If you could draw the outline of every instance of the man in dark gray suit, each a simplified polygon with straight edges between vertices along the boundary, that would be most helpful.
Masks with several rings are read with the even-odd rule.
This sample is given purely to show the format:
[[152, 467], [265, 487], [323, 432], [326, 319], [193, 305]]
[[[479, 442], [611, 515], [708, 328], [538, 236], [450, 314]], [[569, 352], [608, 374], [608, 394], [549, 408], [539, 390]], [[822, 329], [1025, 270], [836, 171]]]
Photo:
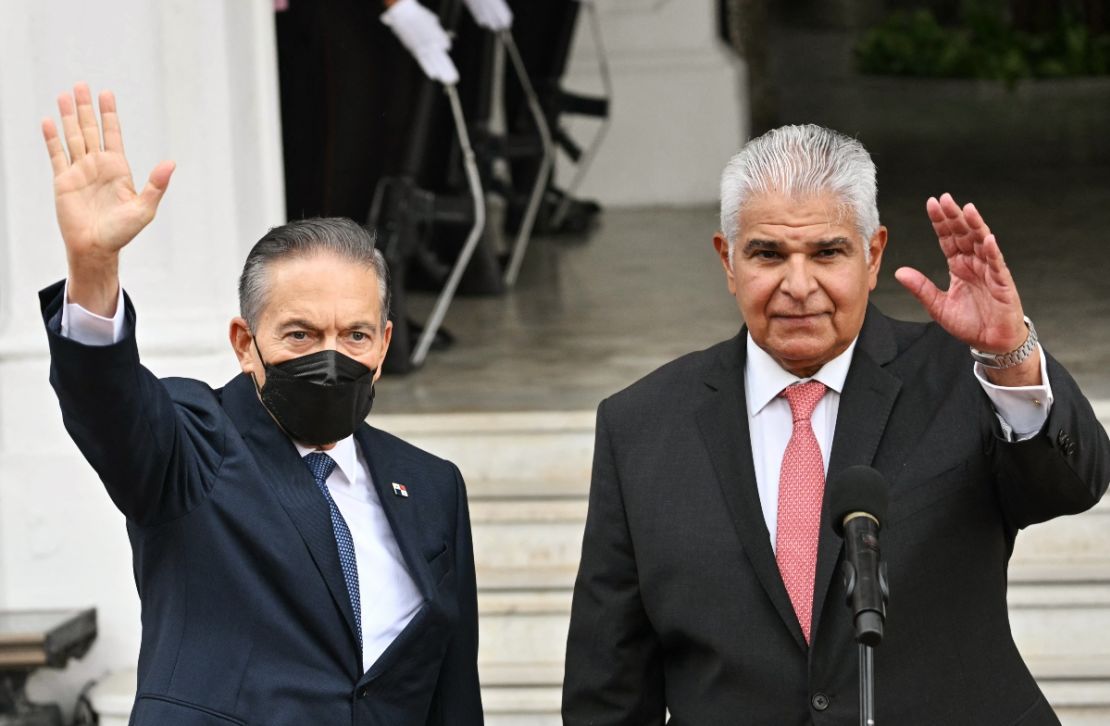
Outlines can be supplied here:
[[600, 404], [587, 526], [571, 616], [563, 705], [566, 725], [641, 725], [670, 723], [676, 726], [846, 724], [858, 720], [856, 645], [841, 578], [834, 575], [842, 544], [823, 516], [825, 478], [853, 465], [871, 465], [890, 482], [891, 506], [882, 531], [883, 556], [890, 566], [892, 602], [883, 645], [876, 653], [877, 710], [884, 722], [907, 726], [1059, 723], [1012, 642], [1006, 604], [1007, 563], [1019, 528], [1097, 503], [1110, 479], [1110, 441], [1068, 373], [1042, 350], [995, 239], [974, 205], [959, 206], [949, 195], [927, 200], [927, 212], [948, 262], [951, 284], [942, 292], [919, 271], [902, 267], [894, 275], [923, 305], [935, 322], [922, 324], [893, 321], [870, 305], [888, 235], [877, 214], [875, 166], [859, 142], [818, 126], [780, 127], [751, 142], [727, 165], [722, 180], [721, 230], [713, 242], [746, 326], [737, 337], [670, 363]]

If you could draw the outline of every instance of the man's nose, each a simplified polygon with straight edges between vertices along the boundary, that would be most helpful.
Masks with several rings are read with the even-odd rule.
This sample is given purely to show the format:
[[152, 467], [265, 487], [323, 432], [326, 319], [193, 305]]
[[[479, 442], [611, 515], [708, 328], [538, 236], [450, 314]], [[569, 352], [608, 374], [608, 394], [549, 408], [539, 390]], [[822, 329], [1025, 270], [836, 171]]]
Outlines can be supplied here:
[[782, 282], [780, 288], [784, 293], [796, 300], [804, 300], [815, 291], [817, 285], [816, 280], [807, 257], [803, 255], [791, 255], [785, 262]]

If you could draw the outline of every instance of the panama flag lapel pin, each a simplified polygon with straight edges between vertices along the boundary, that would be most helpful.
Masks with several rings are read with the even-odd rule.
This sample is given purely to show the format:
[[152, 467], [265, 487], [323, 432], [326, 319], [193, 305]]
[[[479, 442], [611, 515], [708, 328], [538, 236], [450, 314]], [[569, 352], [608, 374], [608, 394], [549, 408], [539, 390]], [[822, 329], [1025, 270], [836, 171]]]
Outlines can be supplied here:
[[394, 482], [392, 486], [395, 496], [398, 496], [407, 498], [409, 495], [407, 489], [405, 485]]

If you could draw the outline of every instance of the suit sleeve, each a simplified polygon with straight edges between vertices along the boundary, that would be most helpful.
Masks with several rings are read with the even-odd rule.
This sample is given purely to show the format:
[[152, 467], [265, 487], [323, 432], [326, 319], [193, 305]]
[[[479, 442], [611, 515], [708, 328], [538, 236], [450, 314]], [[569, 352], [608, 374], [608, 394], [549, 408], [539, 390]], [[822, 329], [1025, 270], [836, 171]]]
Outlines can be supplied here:
[[626, 515], [618, 467], [603, 402], [598, 411], [592, 479], [581, 561], [574, 591], [566, 656], [562, 711], [565, 726], [662, 726], [665, 717], [664, 686], [661, 647], [641, 600], [636, 558]]
[[144, 527], [186, 514], [204, 497], [222, 462], [225, 433], [219, 422], [219, 407], [212, 392], [204, 386], [206, 395], [196, 395], [193, 405], [176, 404], [161, 381], [140, 364], [134, 333], [136, 311], [126, 299], [124, 337], [112, 345], [87, 345], [60, 335], [61, 309], [64, 302], [62, 282], [40, 291], [40, 301], [51, 354], [50, 382], [57, 395], [67, 431], [101, 479], [117, 508], [131, 521]]
[[457, 468], [452, 465], [457, 484], [457, 514], [455, 543], [454, 547], [459, 619], [457, 627], [444, 658], [434, 700], [441, 715], [440, 722], [452, 726], [482, 726], [483, 716], [477, 663], [478, 649], [478, 620], [474, 555], [465, 484]]
[[1040, 432], [1031, 438], [1011, 443], [998, 436], [993, 442], [993, 459], [1002, 507], [1011, 525], [1020, 528], [1065, 514], [1072, 514], [1087, 510], [1100, 500], [1110, 481], [1110, 440], [1090, 405], [1066, 370], [1049, 357], [1048, 368], [1054, 399], [1048, 418]]

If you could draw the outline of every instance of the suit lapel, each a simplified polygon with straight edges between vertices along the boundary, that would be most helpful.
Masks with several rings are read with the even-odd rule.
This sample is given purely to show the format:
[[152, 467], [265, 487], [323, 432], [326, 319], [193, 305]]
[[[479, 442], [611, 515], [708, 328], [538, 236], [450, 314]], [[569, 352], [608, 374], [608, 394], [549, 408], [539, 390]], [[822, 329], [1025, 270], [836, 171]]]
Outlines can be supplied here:
[[740, 335], [723, 348], [717, 364], [705, 378], [705, 384], [713, 392], [696, 414], [700, 433], [708, 452], [736, 531], [759, 581], [786, 626], [793, 635], [800, 648], [805, 649], [804, 638], [777, 566], [767, 527], [763, 517], [754, 469], [743, 384], [746, 334], [743, 330]]
[[[840, 400], [827, 478], [831, 479], [839, 472], [853, 465], [872, 465], [892, 408], [901, 388], [901, 381], [881, 367], [895, 358], [897, 349], [889, 321], [873, 307], [869, 306]], [[828, 511], [823, 512], [814, 590], [813, 639], [821, 621], [822, 610], [843, 542], [828, 525]]]
[[343, 575], [328, 505], [288, 436], [277, 425], [258, 399], [252, 379], [244, 374], [232, 380], [223, 390], [223, 405], [250, 449], [264, 477], [295, 525], [347, 626], [352, 643], [357, 648], [358, 640], [351, 601]]
[[[421, 496], [428, 494], [419, 490], [420, 472], [408, 466], [404, 457], [391, 455], [392, 445], [390, 439], [368, 425], [362, 425], [356, 432], [355, 436], [369, 468], [374, 487], [410, 574], [426, 601], [434, 598], [435, 584], [431, 579], [431, 572], [425, 559], [419, 538], [422, 527], [419, 517], [421, 510]], [[393, 489], [393, 483], [404, 485], [410, 496], [399, 496]]]

